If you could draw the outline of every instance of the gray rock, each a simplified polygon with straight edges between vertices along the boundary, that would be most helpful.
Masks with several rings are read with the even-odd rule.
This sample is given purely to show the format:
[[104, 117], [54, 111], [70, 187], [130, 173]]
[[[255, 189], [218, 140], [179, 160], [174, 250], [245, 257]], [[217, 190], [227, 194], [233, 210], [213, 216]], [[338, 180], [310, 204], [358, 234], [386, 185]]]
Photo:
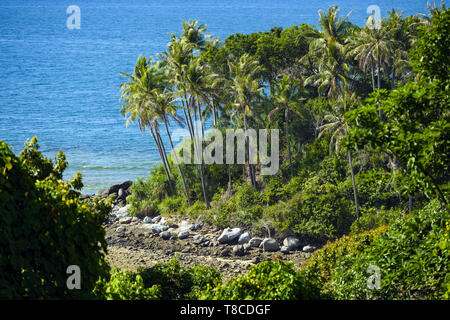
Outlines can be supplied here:
[[190, 234], [189, 231], [185, 230], [178, 233], [178, 238], [180, 239], [184, 239], [188, 237], [189, 237]]
[[306, 246], [304, 246], [302, 250], [304, 252], [305, 252], [309, 253], [314, 251], [315, 249], [315, 247], [308, 245]]
[[280, 250], [279, 249], [279, 245], [277, 241], [275, 239], [271, 238], [266, 238], [261, 242], [260, 247], [265, 251], [271, 252], [276, 251]]
[[249, 240], [248, 244], [252, 247], [259, 247], [263, 240], [264, 239], [258, 238], [253, 238]]
[[117, 197], [119, 199], [124, 199], [124, 191], [121, 187], [118, 192]]
[[233, 247], [233, 251], [234, 255], [239, 256], [241, 256], [245, 254], [245, 251], [243, 245], [236, 245]]
[[129, 215], [129, 212], [128, 211], [130, 207], [130, 205], [127, 205], [119, 209], [116, 213], [116, 215], [119, 219], [125, 217]]
[[119, 233], [124, 233], [125, 231], [125, 227], [124, 226], [120, 226], [116, 228], [116, 232]]
[[202, 225], [203, 224], [193, 224], [191, 225], [190, 225], [189, 229], [192, 231], [196, 231], [200, 229], [201, 229]]
[[300, 240], [297, 238], [293, 236], [289, 236], [285, 238], [283, 242], [283, 246], [287, 247], [289, 250], [293, 250], [299, 247], [300, 245]]
[[282, 246], [280, 251], [285, 254], [291, 253], [290, 252], [290, 251], [289, 247], [285, 246]]
[[170, 231], [164, 231], [160, 233], [161, 238], [165, 240], [169, 240], [170, 239], [172, 235]]
[[113, 185], [107, 190], [107, 195], [109, 195], [113, 194], [118, 193], [120, 189], [126, 190], [129, 189], [132, 184], [132, 181], [126, 181], [120, 184]]
[[151, 230], [155, 233], [160, 233], [167, 230], [168, 228], [167, 226], [159, 224], [153, 224]]
[[161, 216], [157, 216], [152, 219], [152, 223], [154, 224], [158, 223], [161, 219]]
[[249, 242], [251, 238], [250, 239], [250, 234], [247, 232], [243, 233], [242, 233], [239, 238], [238, 241], [239, 244], [245, 244]]
[[167, 221], [165, 217], [161, 217], [158, 222], [160, 224], [165, 224]]
[[218, 237], [217, 241], [220, 243], [228, 243], [232, 241], [238, 237], [242, 234], [242, 232], [240, 228], [227, 228], [223, 230], [222, 234]]
[[196, 244], [200, 244], [205, 241], [205, 237], [202, 235], [198, 234], [194, 236], [193, 237], [193, 242]]
[[132, 221], [132, 217], [127, 216], [127, 217], [120, 218], [119, 221], [120, 224], [128, 224]]
[[243, 247], [245, 251], [249, 250], [251, 247], [252, 246], [248, 243], [243, 244]]
[[140, 221], [139, 220], [139, 218], [135, 217], [133, 217], [131, 221], [132, 222]]
[[147, 216], [145, 218], [144, 216], [143, 222], [146, 223], [152, 223], [152, 218], [151, 218]]

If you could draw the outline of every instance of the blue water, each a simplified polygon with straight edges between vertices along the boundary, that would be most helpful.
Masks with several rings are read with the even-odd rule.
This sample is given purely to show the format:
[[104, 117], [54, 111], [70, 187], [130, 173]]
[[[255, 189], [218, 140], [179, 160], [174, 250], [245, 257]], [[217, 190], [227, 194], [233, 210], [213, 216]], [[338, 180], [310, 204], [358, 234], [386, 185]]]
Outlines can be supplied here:
[[[197, 19], [208, 25], [208, 32], [223, 39], [234, 32], [247, 33], [258, 31], [266, 31], [275, 26], [287, 27], [299, 23], [317, 24], [319, 8], [325, 10], [331, 5], [338, 5], [343, 15], [354, 9], [350, 17], [352, 22], [362, 25], [367, 17], [366, 8], [372, 4], [379, 5], [383, 17], [392, 7], [403, 10], [404, 14], [427, 13], [427, 0], [314, 1], [290, 0], [283, 1], [265, 0], [259, 1], [231, 0], [221, 1], [139, 0], [135, 1], [115, 0], [88, 1], [84, 0], [0, 0], [0, 69], [1, 75], [0, 98], [0, 138], [12, 146], [17, 154], [22, 148], [25, 140], [37, 134], [41, 150], [47, 155], [51, 156], [61, 149], [67, 156], [69, 164], [65, 177], [70, 177], [77, 171], [81, 171], [85, 185], [84, 192], [91, 193], [115, 183], [148, 175], [150, 168], [160, 160], [150, 134], [142, 135], [136, 125], [126, 128], [124, 120], [119, 113], [120, 105], [120, 83], [124, 80], [118, 72], [131, 73], [138, 55], [151, 56], [164, 50], [170, 38], [169, 33], [180, 34], [182, 20]], [[67, 15], [66, 10], [69, 5], [78, 5], [81, 10], [81, 29], [69, 30], [66, 26]]]

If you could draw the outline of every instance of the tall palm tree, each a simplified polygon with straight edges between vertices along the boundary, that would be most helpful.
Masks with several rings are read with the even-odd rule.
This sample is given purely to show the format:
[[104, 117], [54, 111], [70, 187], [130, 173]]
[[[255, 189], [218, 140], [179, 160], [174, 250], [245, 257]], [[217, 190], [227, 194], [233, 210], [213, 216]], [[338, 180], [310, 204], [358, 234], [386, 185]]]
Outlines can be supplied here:
[[175, 120], [180, 123], [182, 122], [180, 118], [177, 114], [177, 108], [175, 104], [174, 105], [175, 99], [173, 93], [165, 89], [165, 91], [155, 90], [152, 100], [153, 105], [156, 113], [161, 121], [164, 123], [166, 131], [172, 151], [172, 153], [175, 159], [183, 185], [185, 195], [188, 206], [191, 204], [189, 195], [189, 191], [186, 183], [184, 174], [182, 169], [176, 152], [173, 143], [169, 129], [168, 125], [170, 118]]
[[206, 80], [206, 74], [194, 53], [195, 47], [192, 43], [187, 42], [185, 38], [177, 39], [174, 36], [169, 44], [169, 51], [164, 53], [162, 57], [163, 63], [167, 68], [168, 76], [172, 83], [176, 91], [181, 103], [186, 123], [188, 127], [191, 138], [194, 143], [194, 149], [196, 152], [196, 157], [200, 159], [199, 167], [202, 190], [206, 207], [210, 207], [207, 191], [203, 165], [201, 158], [201, 142], [199, 130], [194, 122], [192, 117], [197, 118], [197, 112], [199, 115], [199, 121], [201, 116], [201, 103], [199, 100], [203, 94], [203, 90], [206, 90], [205, 86]]
[[345, 48], [344, 43], [349, 31], [349, 24], [348, 19], [350, 12], [343, 19], [339, 17], [339, 8], [331, 5], [326, 14], [320, 10], [319, 13], [319, 21], [320, 31], [311, 33], [308, 36], [312, 38], [308, 54], [302, 57], [301, 61], [306, 62], [312, 59], [315, 63], [317, 69], [316, 72], [305, 80], [305, 85], [312, 85], [318, 88], [318, 94], [325, 94], [331, 99], [336, 99], [344, 89], [342, 84], [348, 76], [349, 68], [346, 62]]
[[[319, 138], [329, 133], [331, 134], [330, 145], [330, 151], [334, 147], [336, 154], [338, 154], [340, 149], [340, 144], [342, 140], [349, 132], [349, 126], [344, 116], [351, 106], [355, 104], [356, 102], [355, 94], [352, 94], [348, 88], [345, 92], [334, 105], [333, 112], [328, 114], [324, 118], [325, 124], [321, 125], [318, 129], [320, 131]], [[354, 171], [353, 167], [351, 150], [348, 148], [348, 158], [353, 188], [356, 216], [358, 219], [359, 215], [359, 203]]]
[[[243, 117], [244, 128], [247, 133], [249, 128], [248, 117], [253, 115], [253, 109], [254, 104], [258, 99], [263, 89], [258, 78], [258, 76], [262, 69], [258, 62], [248, 54], [244, 54], [238, 61], [234, 62], [228, 61], [231, 78], [228, 83], [229, 87], [237, 114]], [[252, 186], [256, 189], [256, 173], [254, 165], [250, 163], [249, 138], [246, 134], [247, 153], [249, 161], [249, 169]]]
[[121, 94], [122, 106], [120, 111], [122, 115], [127, 118], [126, 125], [137, 120], [140, 129], [143, 133], [147, 127], [153, 138], [158, 149], [159, 154], [165, 170], [171, 193], [173, 193], [173, 188], [170, 173], [170, 169], [165, 152], [162, 140], [159, 134], [155, 111], [151, 109], [150, 100], [154, 90], [157, 90], [161, 84], [161, 80], [163, 75], [157, 67], [153, 64], [151, 58], [139, 57], [134, 69], [134, 73], [131, 75], [124, 73], [120, 73], [129, 79], [129, 81], [121, 84]]
[[294, 177], [293, 171], [291, 153], [289, 135], [290, 110], [292, 110], [300, 114], [299, 110], [297, 106], [301, 100], [303, 100], [302, 96], [305, 92], [303, 86], [300, 86], [300, 80], [296, 79], [291, 79], [288, 75], [283, 75], [281, 79], [275, 84], [272, 98], [276, 107], [268, 115], [269, 121], [273, 115], [278, 112], [284, 111], [285, 123], [285, 127], [286, 143], [288, 151], [289, 166], [290, 170], [291, 177]]

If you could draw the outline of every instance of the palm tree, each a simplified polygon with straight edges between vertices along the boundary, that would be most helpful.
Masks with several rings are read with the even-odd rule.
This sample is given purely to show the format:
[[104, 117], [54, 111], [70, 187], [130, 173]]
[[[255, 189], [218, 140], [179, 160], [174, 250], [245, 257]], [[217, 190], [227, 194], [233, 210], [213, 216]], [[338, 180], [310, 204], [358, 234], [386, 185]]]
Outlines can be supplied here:
[[[252, 107], [259, 97], [263, 89], [258, 78], [257, 78], [262, 69], [258, 62], [248, 54], [244, 54], [237, 62], [228, 62], [231, 78], [228, 83], [229, 89], [233, 100], [236, 113], [243, 116], [243, 120], [245, 132], [248, 132], [249, 126], [248, 121], [248, 117], [253, 115]], [[247, 152], [249, 161], [249, 169], [252, 186], [256, 189], [256, 174], [254, 166], [250, 161], [249, 140], [248, 134], [246, 137]]]
[[[330, 146], [330, 151], [334, 145], [336, 154], [338, 154], [340, 149], [340, 144], [342, 140], [349, 132], [349, 126], [344, 115], [348, 111], [350, 106], [355, 104], [355, 94], [353, 94], [347, 89], [340, 99], [335, 103], [333, 113], [327, 114], [324, 118], [325, 123], [317, 129], [320, 131], [319, 138], [326, 134], [331, 133]], [[356, 216], [358, 219], [359, 215], [359, 203], [354, 171], [353, 167], [351, 150], [348, 148], [348, 158], [353, 188]]]
[[350, 11], [344, 19], [338, 17], [339, 9], [335, 6], [331, 6], [326, 14], [320, 10], [319, 13], [319, 20], [320, 32], [314, 32], [307, 35], [312, 39], [310, 43], [310, 51], [300, 60], [306, 62], [312, 59], [315, 63], [317, 68], [316, 72], [305, 80], [305, 85], [312, 85], [318, 88], [318, 93], [327, 95], [331, 99], [336, 99], [344, 89], [342, 84], [348, 76], [349, 70], [346, 60], [344, 41], [349, 31], [349, 25], [348, 18], [351, 12]]
[[122, 72], [121, 74], [130, 80], [120, 85], [123, 94], [121, 94], [122, 106], [120, 111], [122, 115], [127, 118], [126, 123], [128, 127], [130, 121], [133, 122], [137, 119], [140, 130], [143, 132], [148, 128], [153, 138], [158, 149], [159, 154], [165, 170], [171, 193], [173, 193], [173, 188], [170, 173], [170, 169], [162, 140], [159, 134], [158, 125], [155, 119], [156, 115], [154, 110], [151, 109], [150, 100], [154, 90], [157, 90], [161, 84], [161, 80], [163, 76], [158, 67], [153, 64], [151, 58], [139, 57], [134, 69], [133, 76]]
[[285, 122], [285, 126], [286, 144], [288, 149], [288, 153], [290, 172], [292, 178], [294, 176], [293, 172], [291, 154], [290, 144], [289, 139], [289, 131], [290, 111], [292, 110], [300, 114], [299, 110], [297, 106], [302, 99], [302, 95], [304, 94], [304, 87], [300, 87], [300, 80], [296, 79], [291, 79], [288, 75], [283, 75], [280, 81], [275, 84], [272, 98], [273, 98], [276, 107], [268, 115], [269, 121], [274, 114], [280, 111], [284, 111]]
[[176, 113], [177, 109], [176, 105], [174, 103], [175, 99], [173, 93], [165, 89], [164, 91], [156, 90], [154, 92], [152, 103], [159, 118], [163, 122], [165, 126], [166, 131], [170, 144], [179, 172], [183, 185], [185, 195], [188, 206], [190, 206], [190, 200], [188, 188], [185, 179], [183, 171], [181, 168], [179, 160], [177, 154], [175, 150], [171, 136], [168, 125], [170, 117], [180, 123], [182, 122], [180, 118]]
[[[205, 175], [204, 174], [203, 162], [201, 160], [201, 141], [197, 126], [197, 121], [193, 122], [192, 115], [197, 119], [197, 112], [199, 115], [199, 120], [202, 121], [201, 116], [201, 102], [199, 101], [204, 94], [204, 90], [208, 90], [205, 84], [209, 82], [206, 80], [207, 75], [199, 61], [199, 59], [194, 53], [195, 46], [191, 43], [187, 42], [185, 38], [177, 39], [174, 36], [169, 44], [169, 51], [163, 54], [163, 64], [167, 66], [168, 77], [171, 81], [181, 102], [186, 123], [188, 127], [191, 138], [194, 143], [194, 149], [196, 152], [196, 157], [200, 160], [199, 167], [202, 190], [206, 207], [210, 208], [207, 192]], [[202, 130], [204, 126], [201, 124]]]

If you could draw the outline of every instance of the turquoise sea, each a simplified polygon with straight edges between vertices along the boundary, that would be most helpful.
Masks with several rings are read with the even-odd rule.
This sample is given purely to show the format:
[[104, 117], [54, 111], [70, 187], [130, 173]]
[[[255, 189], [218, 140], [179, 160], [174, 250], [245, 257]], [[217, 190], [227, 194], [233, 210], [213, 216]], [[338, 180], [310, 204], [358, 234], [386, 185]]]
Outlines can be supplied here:
[[[116, 183], [148, 175], [150, 168], [160, 161], [155, 146], [149, 134], [142, 135], [136, 125], [126, 128], [124, 119], [120, 115], [119, 85], [123, 79], [118, 72], [130, 73], [139, 55], [151, 56], [164, 50], [170, 38], [169, 33], [180, 34], [182, 20], [197, 19], [208, 25], [208, 32], [223, 39], [234, 32], [246, 33], [269, 30], [275, 26], [287, 27], [302, 23], [317, 24], [319, 9], [325, 10], [332, 4], [339, 6], [343, 15], [354, 9], [349, 20], [362, 26], [368, 15], [366, 11], [369, 5], [379, 5], [382, 17], [392, 8], [403, 10], [405, 15], [427, 12], [427, 0], [363, 0], [335, 1], [313, 0], [229, 0], [225, 1], [137, 0], [0, 0], [0, 68], [1, 72], [0, 107], [0, 138], [12, 146], [17, 154], [22, 148], [25, 140], [37, 134], [41, 149], [47, 156], [52, 156], [60, 149], [66, 153], [69, 163], [65, 177], [70, 177], [77, 171], [82, 171], [85, 187], [82, 192], [91, 193]], [[77, 5], [81, 11], [81, 28], [70, 30], [65, 26], [68, 15], [65, 10], [71, 5]]]

